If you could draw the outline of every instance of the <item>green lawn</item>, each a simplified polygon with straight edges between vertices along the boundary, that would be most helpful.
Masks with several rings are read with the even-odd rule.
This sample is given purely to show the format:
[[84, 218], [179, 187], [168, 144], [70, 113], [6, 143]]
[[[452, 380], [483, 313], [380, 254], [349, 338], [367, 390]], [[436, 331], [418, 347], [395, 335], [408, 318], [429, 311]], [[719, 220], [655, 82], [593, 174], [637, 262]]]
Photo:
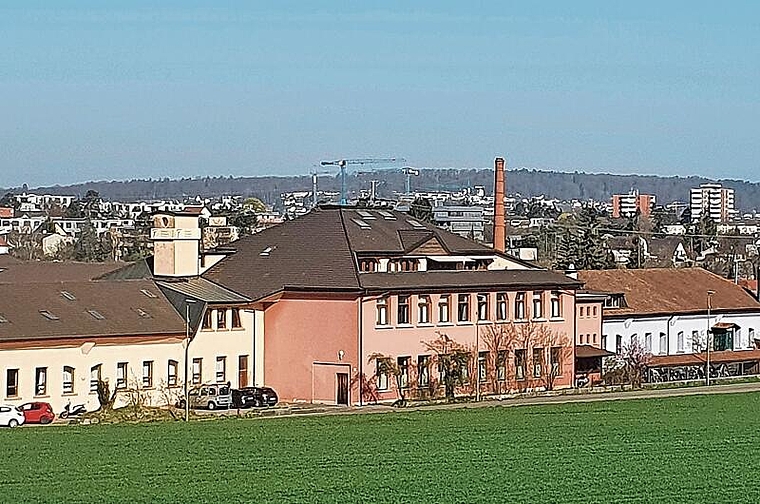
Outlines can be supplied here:
[[760, 502], [760, 393], [737, 394], [509, 408], [495, 407], [381, 414], [269, 419], [225, 419], [205, 422], [75, 427], [24, 428], [0, 431], [0, 502], [237, 502], [260, 501], [297, 502], [584, 502]]

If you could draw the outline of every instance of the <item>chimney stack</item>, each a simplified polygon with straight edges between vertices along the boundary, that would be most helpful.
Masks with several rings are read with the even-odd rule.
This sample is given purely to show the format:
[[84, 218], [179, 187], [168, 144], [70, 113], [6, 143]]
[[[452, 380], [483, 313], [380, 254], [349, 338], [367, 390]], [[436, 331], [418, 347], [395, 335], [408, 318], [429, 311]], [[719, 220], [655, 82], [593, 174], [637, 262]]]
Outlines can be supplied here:
[[495, 160], [494, 206], [494, 229], [493, 233], [494, 239], [494, 249], [499, 252], [504, 252], [506, 239], [506, 222], [504, 198], [505, 196], [505, 159], [498, 156]]

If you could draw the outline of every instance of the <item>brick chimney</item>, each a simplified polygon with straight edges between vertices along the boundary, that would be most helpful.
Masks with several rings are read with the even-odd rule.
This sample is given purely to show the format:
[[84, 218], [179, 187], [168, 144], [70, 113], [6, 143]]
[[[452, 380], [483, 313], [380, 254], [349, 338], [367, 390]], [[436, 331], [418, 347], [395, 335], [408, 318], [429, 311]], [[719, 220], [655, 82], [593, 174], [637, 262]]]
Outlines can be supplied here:
[[498, 156], [495, 160], [494, 207], [494, 249], [499, 252], [505, 252], [506, 230], [506, 222], [504, 198], [505, 196], [505, 159]]

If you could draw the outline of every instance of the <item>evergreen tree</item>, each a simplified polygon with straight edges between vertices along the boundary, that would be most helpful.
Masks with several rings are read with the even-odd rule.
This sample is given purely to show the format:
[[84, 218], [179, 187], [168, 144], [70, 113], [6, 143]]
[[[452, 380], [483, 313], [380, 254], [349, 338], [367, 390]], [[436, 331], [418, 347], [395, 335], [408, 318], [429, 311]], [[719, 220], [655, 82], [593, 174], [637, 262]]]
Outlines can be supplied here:
[[85, 220], [77, 241], [74, 247], [74, 259], [78, 261], [87, 262], [102, 262], [108, 258], [109, 251], [104, 249], [103, 244], [89, 218]]

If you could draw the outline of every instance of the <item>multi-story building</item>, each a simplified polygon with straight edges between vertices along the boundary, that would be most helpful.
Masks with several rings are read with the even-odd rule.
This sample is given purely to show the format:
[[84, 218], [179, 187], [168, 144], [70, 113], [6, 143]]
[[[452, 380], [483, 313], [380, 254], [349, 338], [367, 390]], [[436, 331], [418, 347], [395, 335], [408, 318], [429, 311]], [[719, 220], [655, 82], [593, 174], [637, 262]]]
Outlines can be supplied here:
[[655, 204], [655, 196], [648, 194], [640, 194], [637, 190], [633, 190], [627, 194], [617, 194], [612, 196], [612, 218], [633, 217], [638, 211], [643, 217], [648, 217], [651, 213], [651, 211]]
[[690, 207], [692, 220], [696, 222], [700, 220], [701, 216], [705, 213], [714, 221], [718, 223], [725, 223], [733, 219], [737, 212], [734, 207], [735, 206], [734, 189], [724, 187], [718, 183], [705, 183], [696, 188], [691, 188]]
[[662, 268], [658, 269], [579, 271], [579, 277], [587, 288], [607, 293], [604, 308], [602, 348], [621, 355], [635, 346], [648, 356], [652, 380], [675, 380], [704, 377], [709, 345], [713, 367], [711, 372], [717, 376], [734, 376], [748, 374], [760, 374], [760, 340], [757, 333], [760, 328], [760, 303], [740, 286], [700, 268]]
[[433, 207], [433, 221], [442, 228], [458, 235], [478, 241], [484, 240], [484, 207], [476, 206], [448, 205], [440, 205]]

